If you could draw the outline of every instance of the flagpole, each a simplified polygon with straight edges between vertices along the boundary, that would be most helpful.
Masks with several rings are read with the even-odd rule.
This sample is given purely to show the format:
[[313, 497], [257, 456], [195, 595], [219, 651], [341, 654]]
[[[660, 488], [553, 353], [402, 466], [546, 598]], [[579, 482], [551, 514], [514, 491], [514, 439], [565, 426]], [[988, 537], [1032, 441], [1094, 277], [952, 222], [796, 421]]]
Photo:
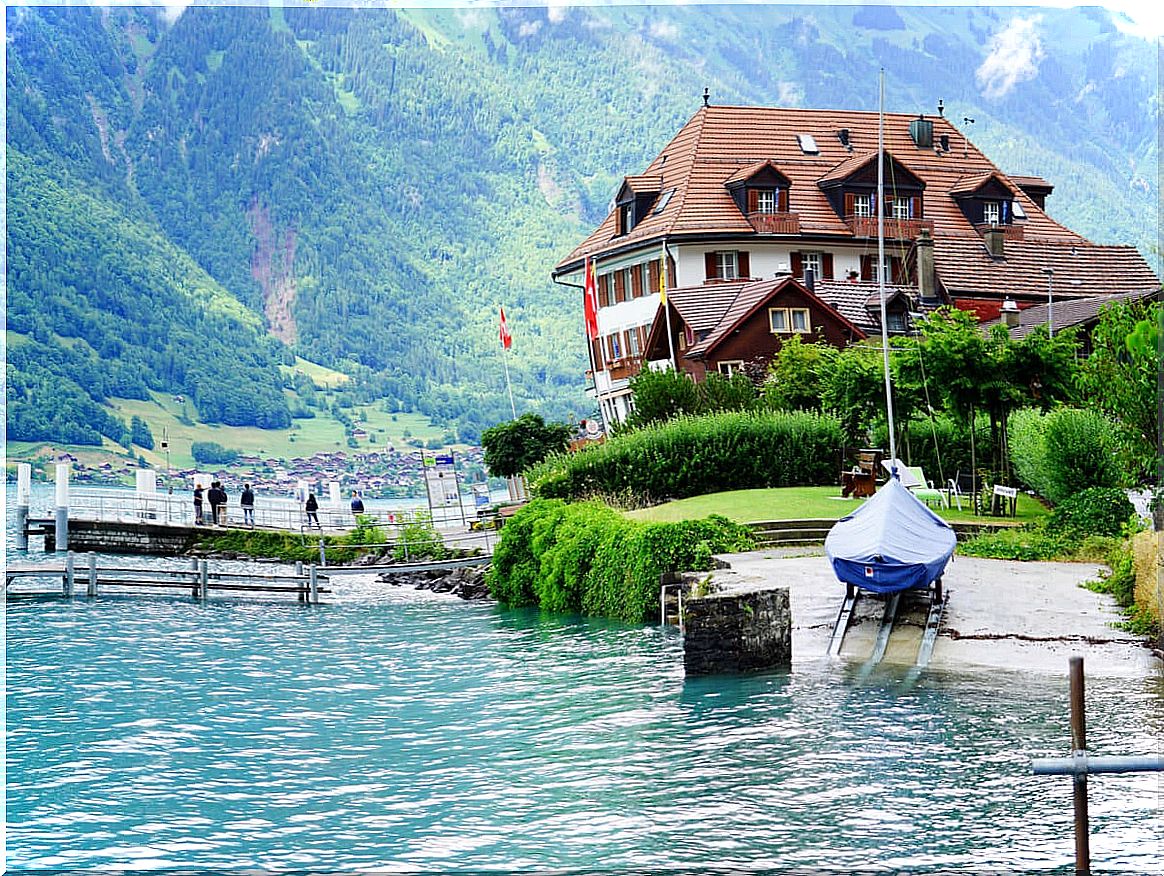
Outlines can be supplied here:
[[503, 363], [507, 389], [510, 402], [513, 419], [517, 419], [508, 366], [507, 360], [508, 358], [508, 350], [503, 345]]
[[667, 256], [665, 237], [662, 243], [662, 253], [660, 271], [659, 289], [663, 308], [663, 313], [667, 328], [668, 346], [668, 352], [673, 370], [678, 371], [673, 342], [671, 322], [666, 297], [666, 278]]

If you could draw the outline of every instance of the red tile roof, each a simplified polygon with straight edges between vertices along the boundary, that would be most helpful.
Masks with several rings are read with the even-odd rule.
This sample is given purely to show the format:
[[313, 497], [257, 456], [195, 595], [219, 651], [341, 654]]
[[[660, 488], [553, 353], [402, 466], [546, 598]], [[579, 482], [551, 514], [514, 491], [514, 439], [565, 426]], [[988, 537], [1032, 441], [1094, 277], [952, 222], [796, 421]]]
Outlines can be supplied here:
[[[1089, 323], [1097, 320], [1103, 307], [1117, 302], [1131, 303], [1153, 299], [1159, 300], [1159, 293], [1152, 290], [1136, 292], [1095, 296], [1067, 301], [1055, 301], [1052, 308], [1055, 331]], [[1022, 339], [1032, 332], [1038, 326], [1046, 325], [1048, 320], [1048, 305], [1044, 303], [1022, 309], [1019, 314], [1019, 324], [1010, 329], [1010, 336], [1015, 339]], [[1000, 323], [1002, 319], [993, 319], [983, 323], [982, 328], [985, 331]]]
[[[650, 213], [627, 235], [615, 238], [615, 215], [609, 215], [598, 228], [557, 265], [555, 270], [575, 269], [585, 254], [599, 254], [641, 241], [656, 240], [664, 236], [735, 233], [746, 237], [755, 234], [726, 189], [726, 181], [739, 178], [740, 172], [769, 161], [791, 181], [789, 211], [799, 214], [802, 233], [852, 239], [853, 233], [829, 203], [817, 183], [841, 166], [859, 166], [878, 145], [878, 114], [874, 112], [747, 107], [713, 106], [700, 108], [639, 176], [659, 179], [659, 190], [678, 189], [661, 214]], [[995, 175], [1016, 193], [1025, 213], [1024, 234], [1027, 241], [1057, 241], [1088, 245], [1084, 238], [1049, 217], [946, 118], [932, 117], [935, 144], [945, 134], [951, 142], [950, 152], [916, 147], [908, 131], [914, 114], [885, 115], [885, 149], [926, 184], [924, 216], [934, 221], [934, 238], [956, 236], [978, 241], [978, 235], [949, 193], [964, 180]], [[816, 154], [802, 153], [796, 135], [801, 133], [813, 134], [820, 151]], [[835, 132], [847, 127], [852, 151], [841, 144]]]

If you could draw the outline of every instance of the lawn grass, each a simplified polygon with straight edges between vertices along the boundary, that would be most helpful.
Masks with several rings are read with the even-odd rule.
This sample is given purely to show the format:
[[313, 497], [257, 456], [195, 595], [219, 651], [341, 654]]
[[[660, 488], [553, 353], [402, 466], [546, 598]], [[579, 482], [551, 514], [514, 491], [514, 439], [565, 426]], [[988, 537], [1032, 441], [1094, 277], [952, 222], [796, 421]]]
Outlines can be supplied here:
[[[719, 514], [740, 523], [780, 520], [811, 519], [839, 519], [857, 508], [861, 500], [840, 498], [840, 486], [740, 490], [711, 494], [674, 501], [648, 508], [627, 512], [627, 516], [644, 521], [671, 522], [702, 518], [710, 514]], [[1016, 518], [989, 518], [975, 517], [970, 502], [963, 496], [963, 511], [959, 512], [956, 507], [936, 511], [943, 519], [953, 522], [970, 522], [995, 519], [1028, 523], [1047, 515], [1046, 509], [1032, 497], [1019, 494]]]

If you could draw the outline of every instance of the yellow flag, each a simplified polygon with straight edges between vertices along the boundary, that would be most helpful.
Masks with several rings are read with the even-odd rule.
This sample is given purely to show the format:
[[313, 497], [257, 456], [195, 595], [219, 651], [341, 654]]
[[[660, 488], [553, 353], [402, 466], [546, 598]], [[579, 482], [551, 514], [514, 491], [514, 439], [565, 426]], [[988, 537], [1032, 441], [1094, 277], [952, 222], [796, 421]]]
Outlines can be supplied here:
[[661, 305], [666, 306], [666, 251], [664, 246], [660, 263], [659, 278], [659, 290], [661, 298]]

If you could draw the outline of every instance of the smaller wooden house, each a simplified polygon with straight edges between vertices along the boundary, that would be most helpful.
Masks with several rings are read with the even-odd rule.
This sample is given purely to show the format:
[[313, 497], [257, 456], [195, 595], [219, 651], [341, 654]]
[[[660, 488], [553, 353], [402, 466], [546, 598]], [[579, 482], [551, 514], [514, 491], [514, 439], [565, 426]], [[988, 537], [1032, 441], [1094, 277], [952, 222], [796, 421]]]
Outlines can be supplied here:
[[650, 361], [668, 360], [700, 383], [710, 371], [729, 376], [737, 372], [766, 369], [786, 339], [798, 334], [807, 342], [823, 341], [840, 349], [867, 336], [863, 329], [792, 276], [786, 275], [772, 279], [705, 284], [668, 290], [665, 304], [660, 305], [646, 340], [643, 360]]

